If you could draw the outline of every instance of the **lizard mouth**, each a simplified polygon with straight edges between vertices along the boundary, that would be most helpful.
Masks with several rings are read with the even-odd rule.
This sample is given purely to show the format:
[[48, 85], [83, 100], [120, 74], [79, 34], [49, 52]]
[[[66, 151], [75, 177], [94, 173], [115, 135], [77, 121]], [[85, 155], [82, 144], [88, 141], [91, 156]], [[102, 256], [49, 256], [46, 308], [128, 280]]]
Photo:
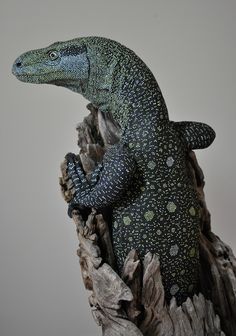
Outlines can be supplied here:
[[32, 71], [31, 73], [31, 69], [27, 69], [27, 67], [23, 67], [22, 65], [16, 65], [19, 64], [23, 64], [19, 62], [15, 62], [13, 65], [12, 70], [12, 74], [19, 80], [23, 82], [36, 83], [46, 83], [50, 72], [40, 71], [39, 70], [35, 73]]
[[16, 64], [22, 64], [20, 63], [15, 62], [12, 68], [12, 74], [19, 80], [23, 82], [38, 82], [39, 79], [41, 75], [39, 74], [35, 74], [27, 73], [26, 70]]
[[13, 73], [16, 77], [19, 80], [23, 82], [30, 82], [35, 83], [39, 82], [40, 77], [41, 77], [40, 75], [30, 74], [24, 74], [14, 73], [13, 71]]

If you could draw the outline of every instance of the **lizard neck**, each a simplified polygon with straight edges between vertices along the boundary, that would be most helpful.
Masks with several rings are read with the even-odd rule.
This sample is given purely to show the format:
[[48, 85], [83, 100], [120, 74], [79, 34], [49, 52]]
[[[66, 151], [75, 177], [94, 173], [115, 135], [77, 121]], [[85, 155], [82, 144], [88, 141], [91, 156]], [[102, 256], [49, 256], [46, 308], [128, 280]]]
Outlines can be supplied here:
[[137, 127], [141, 120], [146, 120], [153, 112], [153, 117], [158, 123], [158, 120], [168, 120], [168, 112], [162, 95], [156, 80], [153, 74], [143, 61], [132, 51], [119, 44], [106, 40], [102, 45], [95, 39], [92, 40], [92, 48], [89, 40], [87, 43], [87, 50], [89, 62], [89, 76], [86, 87], [82, 93], [91, 103], [104, 113], [111, 113], [114, 119], [120, 126], [123, 131], [137, 121]]
[[167, 108], [164, 99], [157, 83], [153, 75], [145, 76], [145, 72], [131, 73], [128, 77], [124, 75], [124, 71], [119, 68], [113, 73], [113, 78], [112, 85], [108, 88], [100, 86], [101, 89], [91, 90], [89, 84], [83, 94], [88, 99], [101, 111], [104, 113], [111, 113], [114, 119], [124, 132], [127, 128], [132, 129], [140, 128], [140, 121], [145, 120], [152, 120], [153, 123], [157, 124], [157, 123], [169, 120]]

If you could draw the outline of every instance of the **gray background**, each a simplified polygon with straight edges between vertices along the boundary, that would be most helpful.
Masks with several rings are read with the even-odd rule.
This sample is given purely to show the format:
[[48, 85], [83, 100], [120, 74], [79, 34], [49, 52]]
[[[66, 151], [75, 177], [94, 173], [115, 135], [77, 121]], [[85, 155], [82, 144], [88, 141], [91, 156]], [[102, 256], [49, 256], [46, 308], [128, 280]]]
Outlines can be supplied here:
[[61, 197], [58, 184], [59, 166], [65, 154], [70, 151], [77, 151], [75, 126], [87, 113], [85, 108], [86, 100], [66, 89], [44, 85], [27, 85], [16, 80], [11, 74], [11, 64], [18, 55], [27, 50], [46, 46], [58, 40], [65, 40], [80, 36], [96, 35], [108, 37], [119, 41], [136, 51], [152, 70], [157, 78], [167, 103], [171, 120], [195, 120], [209, 123], [217, 131], [217, 137], [211, 148], [197, 152], [198, 158], [206, 177], [206, 193], [208, 206], [211, 211], [214, 231], [235, 249], [236, 244], [234, 219], [236, 206], [235, 159], [235, 109], [236, 75], [235, 60], [236, 0], [223, 0], [162, 0], [149, 1], [131, 0], [64, 1], [60, 0], [9, 0], [1, 2], [0, 16], [1, 40], [0, 56], [1, 78], [1, 178], [0, 184], [1, 198], [0, 269], [0, 336], [50, 336], [99, 335], [99, 330], [92, 319], [87, 301], [87, 295], [82, 284], [78, 260], [76, 256], [77, 242], [74, 225], [66, 214], [66, 205]]

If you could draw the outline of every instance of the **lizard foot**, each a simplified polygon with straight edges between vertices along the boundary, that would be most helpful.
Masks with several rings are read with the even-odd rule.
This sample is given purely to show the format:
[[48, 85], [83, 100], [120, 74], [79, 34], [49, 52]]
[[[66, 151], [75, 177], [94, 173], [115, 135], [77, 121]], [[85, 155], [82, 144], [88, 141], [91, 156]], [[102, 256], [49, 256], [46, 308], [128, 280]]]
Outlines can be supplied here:
[[71, 180], [75, 191], [73, 201], [73, 203], [79, 203], [79, 199], [80, 199], [84, 196], [91, 190], [91, 186], [86, 177], [81, 165], [77, 159], [75, 154], [71, 153], [68, 153], [65, 158], [66, 158], [67, 162], [67, 172], [68, 176]]

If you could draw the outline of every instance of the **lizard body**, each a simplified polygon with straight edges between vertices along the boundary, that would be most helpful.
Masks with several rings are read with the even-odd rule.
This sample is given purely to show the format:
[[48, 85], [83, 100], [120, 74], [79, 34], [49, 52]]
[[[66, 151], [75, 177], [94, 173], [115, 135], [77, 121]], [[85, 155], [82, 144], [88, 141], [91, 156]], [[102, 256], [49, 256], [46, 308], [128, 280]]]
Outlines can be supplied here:
[[13, 72], [20, 80], [25, 82], [53, 84], [62, 86], [81, 94], [100, 110], [105, 113], [111, 113], [115, 121], [120, 125], [122, 132], [121, 140], [106, 153], [102, 164], [95, 170], [90, 183], [85, 177], [80, 165], [73, 156], [68, 155], [68, 173], [75, 187], [74, 205], [79, 204], [87, 207], [102, 208], [108, 206], [112, 207], [112, 223], [111, 234], [119, 271], [120, 273], [125, 259], [131, 249], [135, 248], [142, 258], [149, 251], [160, 256], [163, 280], [167, 301], [174, 295], [179, 304], [198, 291], [199, 257], [199, 205], [194, 185], [188, 171], [186, 158], [189, 150], [208, 147], [214, 139], [215, 133], [207, 124], [193, 122], [174, 122], [169, 120], [166, 105], [158, 85], [152, 73], [142, 60], [132, 51], [117, 42], [105, 38], [95, 37], [86, 37], [63, 42], [58, 42], [46, 48], [29, 51], [18, 58], [13, 65]]

